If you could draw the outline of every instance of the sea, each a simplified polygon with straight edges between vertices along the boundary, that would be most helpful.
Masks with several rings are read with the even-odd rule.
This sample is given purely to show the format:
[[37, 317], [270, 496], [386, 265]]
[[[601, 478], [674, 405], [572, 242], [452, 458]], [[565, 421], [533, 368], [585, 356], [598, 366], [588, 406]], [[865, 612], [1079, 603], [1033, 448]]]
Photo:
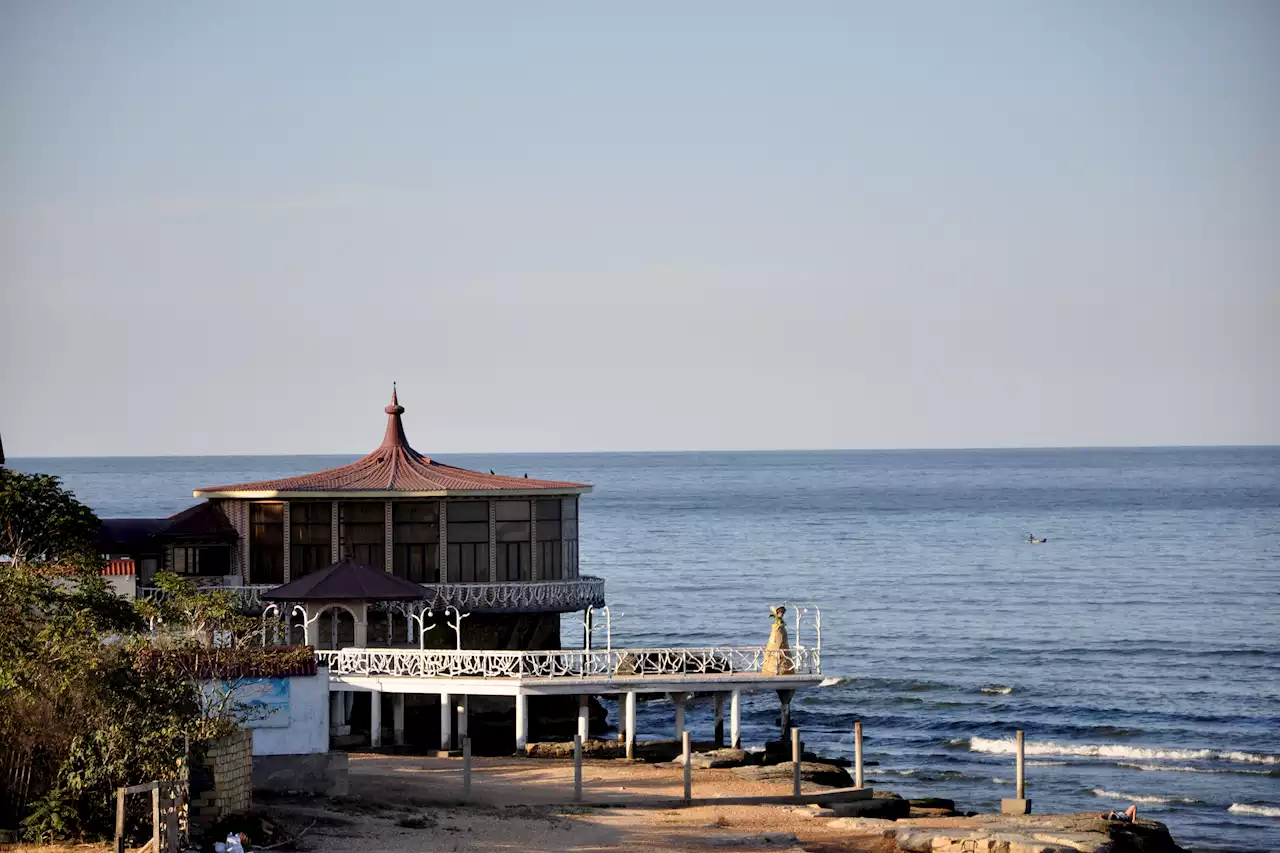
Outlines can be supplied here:
[[[809, 750], [851, 758], [853, 723], [862, 721], [870, 784], [908, 796], [952, 798], [961, 810], [993, 810], [1014, 793], [1015, 731], [1026, 730], [1028, 794], [1036, 812], [1121, 810], [1135, 803], [1140, 814], [1165, 822], [1180, 843], [1195, 850], [1280, 851], [1280, 447], [451, 455], [442, 461], [483, 470], [595, 484], [581, 503], [581, 571], [606, 578], [613, 646], [657, 647], [764, 644], [770, 631], [769, 607], [787, 602], [792, 643], [820, 646], [824, 686], [796, 694], [792, 718]], [[193, 487], [303, 473], [348, 462], [355, 456], [11, 459], [11, 468], [55, 474], [101, 516], [163, 516], [190, 506]], [[747, 746], [778, 738], [778, 700], [775, 694], [753, 694], [743, 701], [743, 733]], [[654, 700], [639, 707], [639, 737], [671, 737], [672, 705]], [[692, 702], [686, 722], [698, 738], [711, 736], [713, 710], [707, 699]], [[580, 616], [566, 613], [561, 626], [566, 647], [582, 645]]]

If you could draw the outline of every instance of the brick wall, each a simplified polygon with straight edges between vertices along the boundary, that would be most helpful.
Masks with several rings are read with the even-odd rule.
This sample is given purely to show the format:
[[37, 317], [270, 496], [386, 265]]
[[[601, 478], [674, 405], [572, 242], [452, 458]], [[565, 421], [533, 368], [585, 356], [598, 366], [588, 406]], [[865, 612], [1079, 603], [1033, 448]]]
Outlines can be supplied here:
[[193, 828], [208, 826], [225, 816], [248, 812], [252, 804], [251, 798], [253, 765], [253, 739], [251, 730], [241, 729], [232, 734], [214, 741], [206, 751], [202, 773], [193, 774], [193, 785], [196, 778], [204, 778], [206, 790], [191, 792], [190, 817]]

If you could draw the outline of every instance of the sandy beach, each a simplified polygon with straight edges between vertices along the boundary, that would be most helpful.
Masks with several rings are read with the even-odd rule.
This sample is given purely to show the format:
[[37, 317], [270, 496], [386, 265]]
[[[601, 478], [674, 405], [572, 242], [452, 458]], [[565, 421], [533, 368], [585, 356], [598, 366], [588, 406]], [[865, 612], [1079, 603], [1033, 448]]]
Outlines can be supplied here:
[[[504, 851], [627, 850], [674, 851], [726, 848], [743, 850], [874, 851], [889, 849], [878, 830], [861, 835], [827, 827], [814, 808], [786, 806], [705, 806], [689, 808], [628, 808], [625, 803], [664, 797], [678, 798], [682, 790], [682, 769], [677, 765], [604, 760], [584, 762], [584, 799], [619, 803], [618, 807], [579, 807], [572, 805], [573, 768], [570, 762], [515, 758], [476, 758], [471, 799], [463, 804], [460, 760], [353, 753], [350, 764], [350, 795], [330, 801], [307, 798], [284, 799], [264, 804], [266, 810], [294, 834], [306, 829], [301, 846], [316, 853], [351, 851]], [[790, 793], [786, 784], [743, 781], [726, 770], [694, 770], [694, 796], [734, 796]]]

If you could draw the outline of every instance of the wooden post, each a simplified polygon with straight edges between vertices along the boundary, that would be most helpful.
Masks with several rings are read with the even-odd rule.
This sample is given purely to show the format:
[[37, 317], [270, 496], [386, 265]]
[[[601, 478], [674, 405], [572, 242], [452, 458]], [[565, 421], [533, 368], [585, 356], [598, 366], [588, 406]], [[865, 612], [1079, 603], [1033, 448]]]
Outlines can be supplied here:
[[166, 850], [170, 853], [178, 853], [178, 817], [179, 799], [176, 795], [178, 786], [174, 785], [169, 788], [170, 795], [166, 798], [167, 806], [165, 813]]
[[161, 825], [160, 802], [160, 788], [158, 784], [151, 790], [152, 806], [152, 821], [153, 825], [152, 842], [152, 850], [156, 853], [162, 853], [161, 846]]
[[690, 733], [686, 730], [681, 732], [682, 744], [682, 751], [684, 764], [683, 787], [683, 797], [685, 802], [688, 803], [692, 800], [691, 793], [692, 769], [691, 756], [691, 742]]
[[793, 768], [794, 772], [793, 780], [794, 796], [800, 796], [802, 783], [801, 776], [802, 767], [801, 756], [800, 730], [796, 727], [792, 727], [791, 731]]
[[1016, 775], [1017, 797], [1019, 800], [1025, 799], [1025, 765], [1024, 742], [1024, 730], [1017, 730], [1016, 735]]
[[462, 743], [463, 759], [463, 790], [464, 796], [469, 798], [471, 794], [472, 778], [472, 768], [471, 739], [468, 737], [463, 739]]
[[583, 743], [581, 735], [575, 735], [574, 740], [574, 801], [579, 803], [582, 799], [582, 761], [583, 757], [582, 753]]
[[855, 786], [858, 790], [864, 787], [863, 750], [862, 723], [858, 721], [854, 723], [854, 743], [855, 765]]
[[117, 853], [124, 853], [125, 848], [124, 833], [126, 788], [117, 788], [116, 809], [115, 840], [114, 849]]

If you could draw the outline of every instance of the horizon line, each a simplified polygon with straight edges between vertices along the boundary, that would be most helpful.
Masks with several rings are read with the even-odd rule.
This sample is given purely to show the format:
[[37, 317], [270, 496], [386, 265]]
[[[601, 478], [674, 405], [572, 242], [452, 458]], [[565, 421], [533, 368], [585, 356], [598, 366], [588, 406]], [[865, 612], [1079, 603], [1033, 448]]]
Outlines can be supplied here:
[[[1280, 443], [1233, 443], [1229, 444], [1133, 444], [940, 446], [924, 447], [838, 447], [820, 448], [648, 449], [549, 451], [540, 450], [502, 451], [446, 451], [440, 456], [525, 456], [648, 455], [675, 454], [856, 453], [1014, 451], [1075, 450], [1280, 449]], [[264, 453], [258, 452], [139, 454], [92, 454], [8, 456], [9, 461], [27, 460], [100, 459], [170, 459], [265, 458], [322, 456], [363, 458], [370, 452], [331, 452]], [[434, 454], [422, 454], [433, 459], [438, 457]]]

